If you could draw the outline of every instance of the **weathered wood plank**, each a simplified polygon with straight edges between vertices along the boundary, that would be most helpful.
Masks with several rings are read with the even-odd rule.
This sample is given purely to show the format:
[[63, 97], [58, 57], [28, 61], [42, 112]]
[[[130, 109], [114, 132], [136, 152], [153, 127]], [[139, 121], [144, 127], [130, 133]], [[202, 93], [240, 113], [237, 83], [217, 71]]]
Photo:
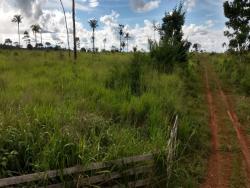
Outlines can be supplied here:
[[114, 165], [125, 165], [127, 164], [153, 160], [153, 155], [151, 154], [148, 154], [144, 155], [129, 157], [112, 161], [108, 162], [102, 162], [92, 163], [84, 167], [80, 165], [79, 165], [61, 170], [54, 170], [43, 172], [41, 172], [30, 174], [19, 176], [0, 179], [0, 187], [4, 187], [9, 186], [16, 185], [24, 183], [28, 183], [45, 179], [49, 179], [57, 177], [61, 175], [70, 175], [85, 172], [85, 171], [96, 170], [110, 167]]
[[114, 172], [106, 174], [103, 174], [86, 178], [80, 179], [78, 183], [78, 185], [91, 185], [100, 183], [104, 183], [109, 181], [123, 177], [134, 175], [137, 175], [147, 173], [151, 171], [152, 171], [152, 169], [153, 165], [146, 165], [148, 166], [144, 166], [133, 168], [131, 168], [127, 170], [120, 172]]
[[[79, 186], [87, 186], [102, 183], [102, 184], [106, 182], [126, 176], [136, 175], [148, 173], [148, 172], [152, 171], [153, 164], [149, 165], [133, 168], [120, 172], [115, 172], [98, 175], [90, 177], [84, 177], [78, 180], [79, 181], [74, 183], [78, 185]], [[64, 183], [57, 183], [59, 184], [49, 185], [45, 187], [47, 188], [59, 188], [64, 187]], [[138, 182], [131, 182], [127, 185], [132, 185], [132, 183], [136, 185], [137, 183]], [[74, 185], [72, 181], [71, 185]], [[140, 185], [140, 181], [138, 184], [139, 185]]]

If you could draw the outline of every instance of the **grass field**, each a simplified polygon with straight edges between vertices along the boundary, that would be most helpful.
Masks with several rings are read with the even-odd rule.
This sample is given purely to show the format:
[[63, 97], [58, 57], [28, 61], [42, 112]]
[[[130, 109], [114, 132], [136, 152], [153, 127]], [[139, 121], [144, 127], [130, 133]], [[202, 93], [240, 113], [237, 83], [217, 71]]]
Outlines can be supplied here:
[[[104, 161], [137, 154], [165, 151], [170, 128], [173, 123], [174, 115], [178, 114], [180, 118], [178, 157], [173, 178], [175, 185], [182, 185], [184, 180], [187, 186], [197, 186], [205, 170], [204, 159], [208, 146], [208, 131], [207, 124], [206, 107], [200, 105], [204, 99], [197, 66], [199, 62], [195, 60], [189, 62], [186, 68], [176, 67], [175, 71], [171, 74], [160, 73], [152, 67], [146, 54], [135, 58], [133, 54], [80, 54], [75, 66], [64, 52], [28, 51], [8, 51], [2, 50], [0, 54], [0, 169], [0, 177], [4, 177], [51, 169], [63, 168], [78, 164], [84, 164], [95, 161]], [[135, 86], [140, 89], [134, 90]]]

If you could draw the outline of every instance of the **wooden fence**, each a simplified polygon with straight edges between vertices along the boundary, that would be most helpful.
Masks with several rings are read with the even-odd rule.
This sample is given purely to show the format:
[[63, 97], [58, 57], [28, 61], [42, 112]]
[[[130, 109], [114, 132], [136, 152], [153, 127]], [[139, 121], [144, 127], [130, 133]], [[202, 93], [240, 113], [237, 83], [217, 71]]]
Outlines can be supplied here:
[[[122, 185], [128, 187], [140, 187], [149, 185], [150, 181], [150, 173], [152, 173], [153, 169], [154, 162], [152, 153], [147, 155], [143, 155], [130, 157], [103, 163], [92, 163], [84, 167], [79, 165], [61, 170], [55, 170], [44, 172], [35, 173], [31, 174], [13, 177], [8, 178], [0, 179], [0, 187], [39, 187], [39, 183], [43, 187], [51, 188], [68, 187], [89, 187], [93, 186], [106, 187], [121, 187]], [[57, 183], [63, 179], [63, 183]]]
[[[155, 155], [151, 154], [129, 157], [107, 162], [102, 162], [92, 163], [88, 165], [84, 166], [79, 165], [61, 170], [54, 170], [24, 175], [19, 176], [0, 179], [0, 188], [5, 187], [45, 187], [50, 188], [73, 187], [112, 187], [116, 188], [125, 187], [152, 187], [153, 179], [151, 178], [155, 177]], [[172, 162], [174, 157], [177, 143], [177, 123], [178, 117], [176, 117], [175, 122], [172, 129], [171, 128], [169, 139], [167, 143], [169, 148], [166, 153], [166, 161], [167, 165], [166, 170], [167, 174], [165, 179], [168, 180], [171, 173]]]

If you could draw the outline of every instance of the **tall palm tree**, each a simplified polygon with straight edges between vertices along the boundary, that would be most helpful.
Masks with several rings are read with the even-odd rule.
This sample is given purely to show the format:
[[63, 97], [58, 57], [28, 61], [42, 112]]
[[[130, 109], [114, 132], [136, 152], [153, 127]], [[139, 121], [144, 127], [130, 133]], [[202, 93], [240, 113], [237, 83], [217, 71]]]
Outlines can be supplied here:
[[74, 59], [75, 61], [74, 62], [76, 63], [77, 56], [77, 52], [76, 37], [76, 33], [75, 18], [75, 0], [72, 0], [72, 13], [73, 27], [73, 34], [74, 48]]
[[92, 29], [92, 33], [93, 32], [92, 34], [93, 46], [93, 52], [95, 52], [95, 30], [98, 26], [98, 22], [97, 19], [91, 19], [90, 21], [89, 19], [89, 24]]
[[125, 36], [125, 38], [127, 42], [127, 53], [128, 51], [129, 46], [128, 42], [130, 38], [130, 34], [128, 33], [126, 33]]
[[22, 24], [22, 19], [24, 18], [20, 15], [14, 15], [13, 19], [12, 20], [13, 23], [17, 23], [18, 25], [18, 31], [19, 43], [19, 47], [20, 45], [20, 30], [19, 26], [21, 22]]
[[123, 31], [124, 27], [124, 25], [120, 24], [119, 23], [119, 28], [120, 42], [120, 53], [122, 50], [122, 37], [124, 33]]
[[64, 16], [65, 24], [67, 35], [68, 50], [69, 56], [70, 58], [70, 48], [69, 35], [68, 26], [67, 19], [64, 6], [62, 0], [60, 0], [60, 1], [62, 8]]
[[31, 28], [35, 36], [35, 37], [36, 47], [37, 45], [37, 33], [39, 33], [41, 29], [40, 25], [36, 24], [32, 25], [31, 24]]

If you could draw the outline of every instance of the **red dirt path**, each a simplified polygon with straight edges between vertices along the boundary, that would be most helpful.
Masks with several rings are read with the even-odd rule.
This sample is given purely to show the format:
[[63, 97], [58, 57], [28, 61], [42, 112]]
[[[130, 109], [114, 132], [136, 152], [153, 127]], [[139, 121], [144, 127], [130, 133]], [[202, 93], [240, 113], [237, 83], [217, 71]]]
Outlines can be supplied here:
[[[212, 137], [212, 153], [209, 159], [208, 164], [208, 172], [205, 181], [201, 186], [201, 188], [217, 188], [230, 187], [230, 178], [232, 167], [231, 153], [226, 154], [220, 151], [219, 140], [219, 135], [224, 133], [219, 133], [218, 123], [217, 118], [220, 114], [218, 114], [218, 110], [219, 106], [216, 106], [213, 100], [213, 97], [210, 86], [209, 77], [210, 76], [212, 80], [217, 86], [216, 93], [212, 93], [216, 96], [216, 99], [222, 101], [222, 105], [225, 110], [222, 115], [229, 118], [232, 123], [232, 128], [235, 130], [239, 146], [241, 150], [244, 161], [244, 165], [246, 173], [247, 184], [249, 184], [245, 186], [249, 187], [250, 181], [250, 151], [249, 147], [250, 145], [250, 141], [248, 140], [244, 131], [241, 127], [238, 117], [234, 110], [233, 106], [230, 102], [230, 98], [226, 95], [222, 89], [221, 84], [219, 80], [215, 75], [211, 76], [207, 71], [207, 65], [205, 65], [205, 73], [206, 89], [207, 99], [210, 115], [210, 125]], [[223, 125], [220, 121], [219, 127]], [[223, 135], [227, 137], [230, 135]]]
[[218, 126], [217, 124], [216, 115], [213, 103], [213, 99], [210, 88], [208, 78], [207, 69], [205, 72], [206, 89], [207, 99], [209, 109], [210, 117], [210, 126], [212, 137], [211, 144], [212, 142], [212, 153], [209, 159], [208, 166], [208, 173], [206, 179], [206, 180], [202, 186], [200, 187], [205, 188], [209, 188], [218, 187], [220, 183], [220, 179], [221, 179], [219, 174], [221, 166], [220, 159], [221, 159], [220, 154], [218, 150], [219, 145], [218, 132]]
[[248, 141], [245, 133], [241, 127], [242, 127], [239, 121], [238, 117], [229, 101], [229, 99], [225, 94], [221, 87], [221, 85], [218, 79], [216, 79], [217, 84], [219, 88], [221, 97], [222, 97], [225, 104], [226, 104], [227, 110], [228, 115], [231, 121], [236, 132], [237, 137], [239, 142], [240, 147], [244, 157], [246, 169], [247, 170], [248, 182], [250, 182], [250, 151], [248, 145], [249, 147], [249, 139]]

